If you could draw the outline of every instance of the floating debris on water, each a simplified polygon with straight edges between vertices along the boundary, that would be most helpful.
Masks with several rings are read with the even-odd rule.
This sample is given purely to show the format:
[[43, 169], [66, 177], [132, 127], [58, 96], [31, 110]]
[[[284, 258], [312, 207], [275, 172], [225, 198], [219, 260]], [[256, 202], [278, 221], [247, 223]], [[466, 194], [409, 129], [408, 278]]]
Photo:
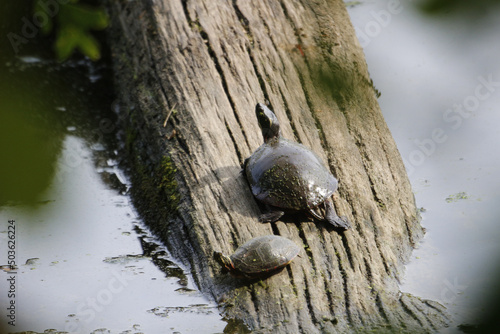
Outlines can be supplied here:
[[212, 306], [205, 304], [193, 304], [195, 305], [190, 305], [186, 307], [156, 307], [152, 309], [147, 311], [148, 312], [161, 317], [168, 317], [172, 313], [186, 313], [207, 314], [211, 314], [217, 311], [217, 306]]
[[139, 260], [147, 258], [149, 259], [149, 257], [145, 256], [142, 254], [136, 254], [132, 255], [129, 254], [120, 256], [112, 257], [106, 257], [103, 261], [103, 262], [115, 264], [125, 264], [131, 262], [135, 262]]
[[38, 258], [30, 258], [26, 260], [25, 265], [33, 265], [37, 264], [40, 259]]
[[175, 291], [185, 295], [198, 295], [200, 294], [198, 290], [186, 288], [187, 287], [182, 287], [175, 290]]
[[459, 193], [451, 195], [450, 195], [446, 198], [446, 202], [449, 203], [456, 202], [460, 200], [463, 200], [471, 198], [466, 194], [468, 193], [464, 192], [459, 192]]

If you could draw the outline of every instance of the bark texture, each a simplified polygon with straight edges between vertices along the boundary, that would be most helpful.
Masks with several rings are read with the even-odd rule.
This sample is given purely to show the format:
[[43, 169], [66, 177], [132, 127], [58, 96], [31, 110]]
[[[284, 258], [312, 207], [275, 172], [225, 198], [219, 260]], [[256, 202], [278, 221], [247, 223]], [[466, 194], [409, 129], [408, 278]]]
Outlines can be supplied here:
[[[130, 157], [134, 200], [145, 221], [170, 249], [173, 255], [189, 266], [200, 289], [220, 302], [227, 318], [241, 320], [255, 332], [311, 333], [359, 331], [378, 328], [412, 332], [434, 331], [447, 323], [442, 305], [398, 292], [398, 279], [414, 245], [423, 235], [409, 182], [399, 153], [381, 114], [363, 55], [343, 2], [339, 0], [254, 1], [240, 0], [179, 0], [127, 1], [109, 0], [112, 22], [110, 35], [117, 88], [120, 100], [118, 113], [124, 125], [127, 151]], [[317, 152], [341, 183], [334, 202], [337, 212], [348, 217], [354, 228], [339, 234], [326, 224], [310, 220], [304, 215], [288, 215], [277, 223], [262, 224], [257, 221], [260, 210], [240, 172], [240, 165], [263, 141], [254, 112], [255, 104], [267, 101], [279, 119], [284, 137], [298, 141]], [[261, 282], [247, 282], [236, 279], [223, 272], [212, 256], [214, 250], [229, 253], [253, 237], [273, 233], [289, 238], [305, 248], [286, 270]]]

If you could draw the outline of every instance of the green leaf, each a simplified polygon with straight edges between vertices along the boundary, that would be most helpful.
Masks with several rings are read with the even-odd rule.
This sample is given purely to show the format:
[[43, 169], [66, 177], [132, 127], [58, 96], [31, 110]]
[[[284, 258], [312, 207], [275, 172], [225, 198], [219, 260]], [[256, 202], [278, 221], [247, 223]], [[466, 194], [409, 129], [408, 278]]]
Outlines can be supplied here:
[[88, 33], [83, 33], [78, 41], [79, 49], [82, 53], [94, 61], [98, 60], [100, 57], [100, 49], [98, 41], [90, 34]]
[[108, 26], [109, 19], [103, 8], [95, 8], [79, 4], [71, 4], [61, 5], [61, 10], [58, 16], [58, 20], [61, 31], [64, 31], [64, 35], [56, 41], [56, 49], [60, 60], [64, 60], [68, 58], [76, 47], [86, 56], [95, 61], [100, 58], [100, 46], [96, 39], [90, 34], [89, 30], [100, 30]]
[[[56, 27], [56, 40], [54, 46], [57, 57], [61, 62], [68, 59], [76, 48], [77, 48], [86, 56], [93, 60], [100, 59], [100, 47], [98, 42], [92, 35], [90, 30], [101, 30], [106, 28], [109, 23], [109, 19], [103, 7], [94, 7], [87, 5], [78, 3], [78, 0], [69, 0], [64, 4], [59, 4], [57, 13], [52, 13], [56, 18], [50, 17], [44, 25], [40, 27], [43, 34], [48, 34]], [[46, 8], [42, 5], [42, 1], [35, 0], [33, 8], [33, 12], [46, 12]], [[53, 19], [56, 19], [58, 24], [56, 26]]]
[[55, 42], [55, 49], [57, 57], [61, 62], [69, 58], [76, 47], [80, 38], [81, 32], [78, 28], [72, 25], [66, 25], [59, 28], [58, 35]]

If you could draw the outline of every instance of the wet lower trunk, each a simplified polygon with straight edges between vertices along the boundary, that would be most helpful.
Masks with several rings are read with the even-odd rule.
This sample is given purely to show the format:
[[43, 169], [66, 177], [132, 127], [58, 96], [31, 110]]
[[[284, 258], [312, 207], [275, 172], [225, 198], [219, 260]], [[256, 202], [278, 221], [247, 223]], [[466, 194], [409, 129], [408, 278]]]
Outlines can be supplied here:
[[[242, 320], [251, 330], [290, 333], [346, 332], [353, 329], [394, 328], [403, 331], [432, 331], [445, 325], [446, 319], [441, 305], [399, 292], [397, 281], [414, 245], [423, 235], [409, 182], [401, 158], [381, 114], [362, 52], [342, 1], [244, 1], [180, 0], [128, 1], [108, 0], [112, 23], [110, 37], [117, 89], [120, 97], [119, 114], [124, 126], [126, 149], [130, 158], [134, 201], [145, 221], [166, 244], [174, 255], [189, 267], [201, 291], [219, 301], [227, 318]], [[258, 223], [260, 210], [240, 171], [240, 165], [263, 141], [254, 111], [255, 103], [268, 101], [282, 125], [283, 136], [308, 146], [320, 156], [341, 183], [333, 205], [340, 216], [346, 216], [354, 227], [343, 233], [336, 232], [327, 224], [309, 220], [306, 215], [286, 215], [277, 223]], [[252, 237], [277, 233], [303, 245], [303, 250], [287, 269], [259, 283], [242, 281], [223, 273], [213, 257], [214, 250], [230, 253]]]

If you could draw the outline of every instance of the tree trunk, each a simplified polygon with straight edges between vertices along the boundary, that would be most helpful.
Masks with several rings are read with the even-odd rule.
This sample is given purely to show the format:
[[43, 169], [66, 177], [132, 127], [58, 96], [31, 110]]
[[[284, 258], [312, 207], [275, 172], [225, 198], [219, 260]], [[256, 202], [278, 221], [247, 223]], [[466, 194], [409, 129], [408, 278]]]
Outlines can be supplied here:
[[[220, 303], [227, 318], [241, 320], [254, 331], [293, 333], [345, 332], [355, 329], [391, 328], [409, 332], [432, 331], [445, 325], [447, 318], [441, 305], [398, 292], [398, 280], [414, 245], [423, 235], [410, 185], [399, 153], [381, 114], [363, 55], [342, 0], [250, 1], [177, 0], [131, 1], [109, 0], [112, 22], [110, 37], [117, 89], [120, 100], [118, 113], [124, 125], [126, 148], [130, 158], [134, 201], [145, 221], [170, 249], [171, 253], [189, 267], [199, 288]], [[254, 111], [256, 102], [267, 102], [280, 120], [283, 136], [308, 146], [320, 156], [340, 181], [339, 191], [334, 202], [337, 212], [348, 217], [354, 228], [340, 234], [324, 223], [308, 220], [305, 215], [289, 215], [274, 224], [257, 222], [260, 210], [240, 170], [240, 165], [263, 141]], [[289, 238], [305, 248], [286, 270], [259, 283], [238, 280], [223, 272], [212, 256], [214, 250], [229, 253], [253, 237], [275, 233]]]

